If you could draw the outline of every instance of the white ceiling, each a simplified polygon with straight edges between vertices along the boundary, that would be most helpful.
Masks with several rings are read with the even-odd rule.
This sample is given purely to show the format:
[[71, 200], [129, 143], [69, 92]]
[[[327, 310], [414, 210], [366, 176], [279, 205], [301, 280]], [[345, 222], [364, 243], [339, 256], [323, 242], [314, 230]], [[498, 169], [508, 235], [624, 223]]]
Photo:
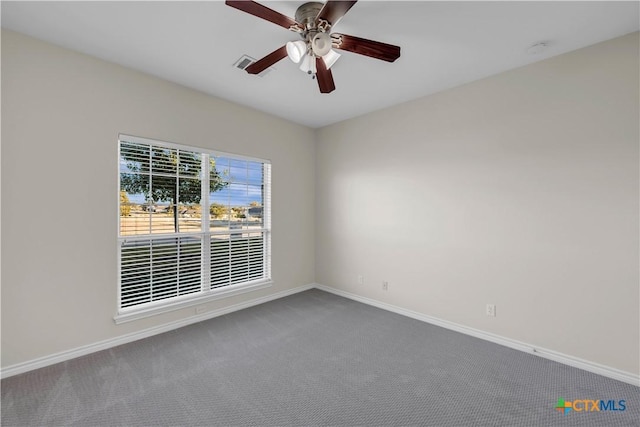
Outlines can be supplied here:
[[[258, 59], [299, 36], [276, 25], [227, 6], [222, 1], [178, 2], [1, 2], [2, 27], [16, 31], [163, 78], [203, 92], [279, 116], [310, 127], [319, 127], [440, 91], [566, 52], [639, 30], [639, 2], [497, 2], [365, 1], [361, 0], [333, 27], [334, 31], [402, 46], [401, 57], [393, 64], [346, 52], [332, 68], [336, 89], [332, 94], [319, 94], [318, 85], [286, 58], [263, 77], [252, 76], [232, 66], [243, 53]], [[292, 18], [302, 1], [261, 1], [265, 5]], [[527, 48], [540, 41], [548, 42], [550, 48], [537, 55], [526, 54]]]

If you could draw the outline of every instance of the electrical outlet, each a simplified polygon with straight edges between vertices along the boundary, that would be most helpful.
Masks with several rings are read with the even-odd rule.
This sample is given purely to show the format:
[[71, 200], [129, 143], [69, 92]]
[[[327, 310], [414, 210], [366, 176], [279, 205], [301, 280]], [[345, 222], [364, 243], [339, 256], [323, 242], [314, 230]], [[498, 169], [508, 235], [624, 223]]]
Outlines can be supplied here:
[[363, 285], [364, 283], [364, 277], [362, 275], [358, 275], [358, 283], [359, 285]]
[[382, 284], [382, 288], [384, 291], [388, 291], [388, 285], [389, 285], [387, 281], [383, 281]]
[[496, 306], [493, 304], [487, 304], [486, 307], [486, 315], [491, 317], [495, 317], [496, 315]]

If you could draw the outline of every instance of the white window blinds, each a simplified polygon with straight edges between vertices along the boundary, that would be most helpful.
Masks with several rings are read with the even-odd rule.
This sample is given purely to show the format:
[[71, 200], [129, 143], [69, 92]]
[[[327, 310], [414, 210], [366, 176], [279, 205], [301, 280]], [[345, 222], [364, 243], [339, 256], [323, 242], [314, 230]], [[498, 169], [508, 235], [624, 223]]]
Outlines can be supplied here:
[[119, 301], [118, 310], [120, 314], [183, 302], [214, 295], [222, 289], [240, 288], [270, 281], [270, 165], [267, 161], [208, 151], [140, 138], [121, 135], [119, 142]]

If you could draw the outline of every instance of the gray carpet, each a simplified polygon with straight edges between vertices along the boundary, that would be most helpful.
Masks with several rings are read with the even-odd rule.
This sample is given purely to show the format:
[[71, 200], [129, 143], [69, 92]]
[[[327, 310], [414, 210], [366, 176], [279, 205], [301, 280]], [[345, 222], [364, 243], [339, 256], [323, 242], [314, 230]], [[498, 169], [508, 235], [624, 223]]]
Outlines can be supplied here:
[[[549, 426], [553, 425], [640, 426], [640, 388], [626, 384], [316, 290], [312, 290], [167, 333], [13, 377], [2, 381], [2, 425], [113, 426], [201, 425], [206, 426], [296, 426], [317, 425], [382, 426], [410, 425], [457, 426]], [[626, 411], [573, 412], [564, 415], [553, 409], [559, 399], [625, 399]]]

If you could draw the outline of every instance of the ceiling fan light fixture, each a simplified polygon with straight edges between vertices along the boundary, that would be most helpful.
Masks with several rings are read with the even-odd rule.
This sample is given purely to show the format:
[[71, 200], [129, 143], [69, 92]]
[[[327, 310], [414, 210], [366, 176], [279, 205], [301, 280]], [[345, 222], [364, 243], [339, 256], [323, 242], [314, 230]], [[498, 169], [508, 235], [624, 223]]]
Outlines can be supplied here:
[[332, 48], [327, 54], [322, 57], [323, 60], [327, 69], [330, 69], [340, 57], [341, 55], [334, 50]]
[[312, 38], [311, 45], [313, 51], [316, 56], [321, 57], [325, 56], [331, 49], [332, 43], [331, 37], [328, 33], [324, 32], [320, 32]]
[[303, 59], [300, 67], [301, 68], [299, 69], [308, 74], [316, 74], [317, 71], [316, 66], [316, 59], [314, 55], [310, 54], [307, 54]]
[[286, 43], [286, 49], [288, 57], [295, 63], [299, 63], [305, 54], [307, 49], [305, 42], [301, 40], [296, 41], [291, 41]]

